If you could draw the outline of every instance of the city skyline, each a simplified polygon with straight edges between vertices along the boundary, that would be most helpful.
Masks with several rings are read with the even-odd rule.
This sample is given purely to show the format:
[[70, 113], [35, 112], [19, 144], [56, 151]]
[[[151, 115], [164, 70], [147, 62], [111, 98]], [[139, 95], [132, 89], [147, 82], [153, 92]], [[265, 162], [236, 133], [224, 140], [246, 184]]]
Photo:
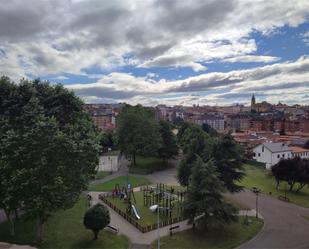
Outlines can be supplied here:
[[25, 6], [23, 1], [16, 0], [0, 3], [0, 75], [6, 75], [17, 81], [22, 77], [33, 79], [38, 77], [56, 83], [60, 83], [72, 90], [87, 103], [117, 103], [121, 102], [154, 106], [159, 104], [174, 105], [215, 105], [224, 106], [236, 103], [250, 105], [251, 97], [254, 92], [258, 102], [266, 101], [273, 104], [281, 103], [305, 105], [309, 103], [309, 1], [261, 1], [257, 2], [241, 1], [151, 1], [140, 2], [130, 1], [88, 1], [82, 0], [60, 1], [43, 1], [33, 0]]

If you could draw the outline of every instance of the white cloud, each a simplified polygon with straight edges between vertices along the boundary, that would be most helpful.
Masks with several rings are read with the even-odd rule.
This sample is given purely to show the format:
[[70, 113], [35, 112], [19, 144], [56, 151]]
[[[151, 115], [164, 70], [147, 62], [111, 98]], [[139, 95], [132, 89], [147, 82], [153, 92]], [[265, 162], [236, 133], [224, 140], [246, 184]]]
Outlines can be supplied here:
[[[305, 0], [286, 1], [278, 0], [245, 1], [241, 0], [225, 0], [219, 1], [211, 0], [177, 1], [154, 0], [137, 2], [133, 0], [102, 1], [96, 0], [86, 1], [34, 0], [14, 0], [0, 2], [0, 44], [8, 57], [0, 57], [1, 72], [11, 76], [32, 74], [36, 77], [45, 75], [67, 73], [82, 74], [87, 69], [94, 67], [108, 71], [123, 65], [130, 65], [142, 67], [190, 67], [195, 71], [207, 70], [203, 62], [209, 62], [213, 60], [247, 56], [257, 52], [255, 41], [250, 36], [253, 30], [268, 35], [284, 25], [295, 27], [305, 22], [309, 11], [309, 2]], [[129, 54], [130, 58], [124, 58]]]
[[255, 62], [268, 63], [275, 62], [281, 59], [278, 57], [271, 56], [253, 55], [245, 55], [243, 56], [239, 56], [227, 58], [222, 60], [222, 62], [228, 62], [232, 63], [239, 62], [246, 62], [244, 63], [251, 62]]
[[[143, 77], [136, 77], [130, 74], [122, 73], [112, 73], [101, 78], [97, 83], [87, 84], [76, 84], [67, 86], [86, 100], [90, 98], [113, 99], [120, 102], [137, 103], [137, 101], [142, 101], [140, 103], [149, 105], [155, 102], [185, 104], [186, 100], [187, 104], [195, 102], [206, 103], [228, 103], [238, 101], [239, 103], [243, 99], [247, 99], [254, 92], [269, 98], [274, 94], [278, 94], [278, 97], [286, 99], [285, 95], [294, 96], [294, 101], [301, 98], [309, 92], [308, 86], [309, 70], [309, 57], [302, 57], [295, 61], [280, 63], [244, 70], [236, 70], [223, 73], [221, 72], [213, 72], [171, 81], [149, 79], [147, 76]], [[219, 90], [222, 93], [213, 93]], [[299, 98], [295, 98], [296, 94]]]

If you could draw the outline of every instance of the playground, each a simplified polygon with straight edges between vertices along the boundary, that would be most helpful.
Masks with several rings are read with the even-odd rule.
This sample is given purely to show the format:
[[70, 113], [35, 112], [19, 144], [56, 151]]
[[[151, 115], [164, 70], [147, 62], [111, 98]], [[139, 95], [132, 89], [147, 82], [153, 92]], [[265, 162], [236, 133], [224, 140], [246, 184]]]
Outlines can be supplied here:
[[154, 186], [144, 186], [134, 190], [128, 183], [128, 187], [120, 187], [117, 183], [113, 191], [107, 194], [101, 195], [101, 199], [108, 205], [143, 232], [149, 231], [155, 229], [157, 225], [157, 213], [159, 210], [160, 226], [165, 226], [182, 220], [182, 214], [184, 197], [185, 195], [183, 190], [177, 190], [172, 187], [162, 184], [158, 184]]

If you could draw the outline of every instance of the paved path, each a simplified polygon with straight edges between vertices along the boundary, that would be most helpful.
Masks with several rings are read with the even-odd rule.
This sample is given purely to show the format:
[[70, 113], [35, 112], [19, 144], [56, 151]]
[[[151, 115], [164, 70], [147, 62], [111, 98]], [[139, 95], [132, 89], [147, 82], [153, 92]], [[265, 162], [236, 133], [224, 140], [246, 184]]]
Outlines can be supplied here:
[[[259, 197], [259, 213], [264, 217], [265, 225], [262, 231], [252, 240], [242, 245], [238, 248], [245, 249], [278, 248], [309, 248], [309, 222], [302, 217], [305, 216], [309, 216], [309, 209], [305, 208], [289, 203], [284, 202], [267, 195], [261, 194]], [[255, 195], [249, 191], [245, 191], [238, 194], [232, 195], [231, 198], [233, 198], [240, 202], [242, 202], [251, 208], [255, 208]]]

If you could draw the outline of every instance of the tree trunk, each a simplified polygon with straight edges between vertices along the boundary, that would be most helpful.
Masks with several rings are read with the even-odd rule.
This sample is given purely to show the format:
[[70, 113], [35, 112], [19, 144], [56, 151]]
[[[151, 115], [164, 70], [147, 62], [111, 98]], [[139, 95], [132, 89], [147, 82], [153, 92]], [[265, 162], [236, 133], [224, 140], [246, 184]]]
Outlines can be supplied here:
[[307, 185], [303, 183], [301, 184], [300, 184], [296, 191], [297, 194], [304, 186], [305, 186]]
[[94, 236], [94, 240], [97, 240], [98, 239], [98, 235], [99, 231], [95, 230], [93, 230]]
[[133, 157], [133, 166], [136, 166], [136, 153], [134, 151], [132, 155]]
[[10, 230], [10, 234], [11, 236], [15, 236], [15, 227], [13, 217], [12, 219], [11, 214], [10, 212], [5, 210], [5, 212], [7, 219], [9, 223]]
[[276, 190], [278, 190], [278, 189], [280, 182], [281, 181], [277, 180]]
[[295, 184], [294, 180], [290, 185], [289, 191], [292, 191]]
[[18, 210], [16, 208], [14, 211], [15, 215], [15, 219], [18, 220], [19, 219]]
[[42, 217], [39, 216], [37, 219], [37, 242], [40, 243], [41, 243], [43, 238], [44, 224]]

